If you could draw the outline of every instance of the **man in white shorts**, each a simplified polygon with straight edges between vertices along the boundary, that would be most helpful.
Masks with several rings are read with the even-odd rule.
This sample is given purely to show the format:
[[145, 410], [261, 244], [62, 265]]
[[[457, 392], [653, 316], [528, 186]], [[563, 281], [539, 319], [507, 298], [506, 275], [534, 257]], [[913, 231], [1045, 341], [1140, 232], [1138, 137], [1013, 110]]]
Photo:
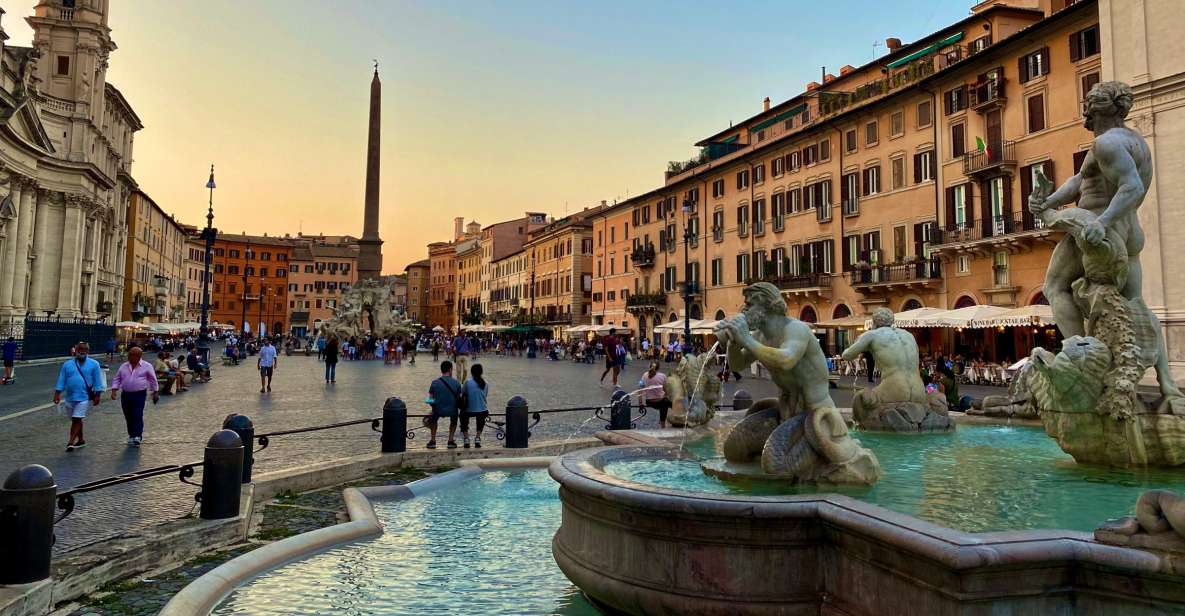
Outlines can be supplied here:
[[55, 388], [53, 399], [54, 405], [64, 402], [71, 418], [71, 424], [66, 451], [70, 452], [86, 446], [83, 430], [83, 423], [90, 408], [99, 405], [102, 394], [106, 388], [105, 376], [99, 362], [89, 357], [89, 344], [84, 341], [76, 344], [73, 350], [74, 356], [61, 366]]

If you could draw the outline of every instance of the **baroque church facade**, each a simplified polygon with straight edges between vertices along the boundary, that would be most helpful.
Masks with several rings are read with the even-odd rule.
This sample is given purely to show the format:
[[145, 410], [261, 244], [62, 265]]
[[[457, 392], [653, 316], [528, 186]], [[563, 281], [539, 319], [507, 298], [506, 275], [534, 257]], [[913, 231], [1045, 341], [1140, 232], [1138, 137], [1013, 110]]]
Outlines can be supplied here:
[[105, 80], [109, 57], [116, 48], [108, 28], [109, 0], [40, 0], [27, 20], [34, 32], [31, 47], [10, 46], [0, 20], [0, 281], [0, 334], [21, 322], [26, 315], [118, 319], [122, 309], [129, 201], [136, 184], [131, 174], [133, 140], [142, 123], [118, 89]]

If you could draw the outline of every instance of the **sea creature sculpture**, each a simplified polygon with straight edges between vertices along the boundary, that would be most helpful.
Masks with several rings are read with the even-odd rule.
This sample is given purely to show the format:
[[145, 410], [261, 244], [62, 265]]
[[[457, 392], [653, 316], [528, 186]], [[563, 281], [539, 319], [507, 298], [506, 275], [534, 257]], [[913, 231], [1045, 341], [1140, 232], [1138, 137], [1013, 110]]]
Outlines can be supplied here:
[[674, 371], [668, 375], [664, 385], [664, 392], [672, 404], [668, 419], [672, 425], [678, 427], [687, 426], [692, 427], [706, 424], [715, 416], [715, 408], [721, 398], [721, 382], [716, 376], [714, 353], [702, 353], [695, 356], [684, 356]]

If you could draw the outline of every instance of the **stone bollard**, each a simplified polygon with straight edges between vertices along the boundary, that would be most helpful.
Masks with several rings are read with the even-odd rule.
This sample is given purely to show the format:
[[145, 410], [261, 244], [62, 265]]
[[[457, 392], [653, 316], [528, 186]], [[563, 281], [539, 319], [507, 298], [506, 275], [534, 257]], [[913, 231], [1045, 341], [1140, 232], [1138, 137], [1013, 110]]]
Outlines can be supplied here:
[[506, 409], [505, 437], [504, 448], [527, 448], [529, 440], [528, 425], [529, 406], [527, 400], [520, 396], [515, 396], [508, 401]]
[[205, 449], [200, 499], [200, 518], [209, 520], [231, 518], [239, 514], [243, 456], [243, 446], [239, 435], [231, 430], [221, 430], [210, 437]]
[[611, 412], [609, 430], [627, 430], [631, 428], [631, 414], [632, 410], [629, 395], [624, 390], [619, 387], [613, 393], [611, 397]]
[[51, 550], [54, 540], [53, 534], [54, 514], [57, 487], [51, 472], [45, 466], [30, 464], [12, 472], [0, 488], [0, 544], [3, 548], [3, 555], [0, 559], [0, 586], [23, 584], [44, 580], [50, 576]]
[[243, 445], [243, 458], [242, 483], [246, 484], [251, 482], [253, 465], [253, 454], [255, 439], [255, 433], [253, 423], [248, 416], [232, 413], [225, 418], [222, 428], [230, 430], [238, 434]]
[[753, 402], [751, 394], [744, 389], [737, 388], [733, 396], [733, 410], [747, 410], [752, 406]]
[[383, 408], [381, 439], [381, 453], [400, 453], [406, 451], [407, 429], [407, 406], [399, 397], [390, 397], [385, 402]]

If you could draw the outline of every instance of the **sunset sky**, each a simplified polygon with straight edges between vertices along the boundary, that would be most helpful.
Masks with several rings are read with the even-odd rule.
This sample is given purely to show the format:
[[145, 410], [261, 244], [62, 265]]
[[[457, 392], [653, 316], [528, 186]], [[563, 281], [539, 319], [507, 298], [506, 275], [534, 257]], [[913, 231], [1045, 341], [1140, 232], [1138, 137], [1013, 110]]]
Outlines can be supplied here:
[[[967, 15], [972, 0], [916, 0], [904, 6], [880, 1], [784, 2], [375, 2], [114, 0], [109, 25], [118, 48], [111, 57], [108, 79], [122, 91], [146, 125], [136, 136], [132, 174], [164, 210], [191, 224], [202, 224], [208, 196], [204, 187], [210, 162], [216, 163], [215, 226], [234, 233], [361, 233], [367, 110], [372, 58], [379, 59], [383, 91], [381, 225], [387, 274], [425, 256], [427, 242], [450, 239], [454, 215], [489, 224], [538, 210], [558, 217], [604, 200], [611, 202], [658, 187], [668, 160], [692, 157], [696, 140], [758, 112], [765, 95], [777, 103], [796, 94], [826, 66], [833, 73], [844, 64], [860, 65], [885, 52], [884, 39], [893, 35], [908, 42]], [[31, 13], [35, 0], [4, 0], [4, 27], [13, 45], [28, 45], [31, 34], [23, 18]]]

